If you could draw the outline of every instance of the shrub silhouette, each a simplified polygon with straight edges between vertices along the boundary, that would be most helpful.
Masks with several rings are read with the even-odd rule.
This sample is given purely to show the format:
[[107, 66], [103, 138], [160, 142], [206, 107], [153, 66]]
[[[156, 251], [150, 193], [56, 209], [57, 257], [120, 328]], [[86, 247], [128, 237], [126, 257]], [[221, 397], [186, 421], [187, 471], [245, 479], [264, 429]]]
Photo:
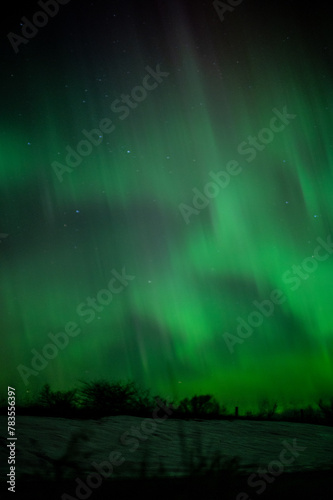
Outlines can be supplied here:
[[149, 394], [149, 390], [142, 390], [138, 388], [134, 382], [122, 383], [124, 382], [115, 382], [111, 383], [104, 380], [90, 382], [83, 382], [84, 386], [79, 390], [80, 405], [83, 409], [105, 415], [128, 414], [143, 414], [153, 410], [154, 404], [152, 399]]
[[270, 420], [274, 415], [276, 411], [278, 406], [276, 402], [274, 404], [270, 403], [268, 399], [263, 399], [259, 404], [259, 408], [258, 417], [260, 418], [264, 418]]
[[[30, 393], [22, 400], [17, 401], [17, 410], [23, 415], [37, 415], [73, 418], [99, 418], [110, 415], [128, 415], [150, 417], [156, 407], [156, 396], [150, 396], [150, 390], [143, 390], [133, 382], [118, 381], [113, 383], [104, 380], [88, 382], [80, 381], [84, 386], [80, 389], [75, 389], [67, 391], [52, 391], [49, 384], [45, 384], [37, 394]], [[259, 412], [246, 411], [244, 415], [237, 418], [284, 421], [310, 423], [333, 426], [333, 397], [329, 401], [320, 399], [315, 406], [308, 405], [302, 409], [296, 408], [285, 408], [282, 412], [276, 413], [278, 404], [265, 399], [259, 402]], [[228, 413], [226, 407], [219, 404], [212, 395], [196, 395], [191, 398], [185, 398], [178, 403], [167, 401], [160, 397], [167, 406], [171, 406], [173, 410], [171, 418], [194, 418], [213, 419], [234, 418], [234, 414]], [[7, 401], [3, 396], [0, 400], [0, 415], [7, 415]]]
[[63, 391], [51, 391], [49, 384], [45, 384], [41, 390], [37, 398], [37, 405], [45, 409], [50, 410], [55, 413], [70, 412], [77, 408], [76, 404], [77, 402], [77, 393], [76, 389], [71, 390], [62, 392]]
[[210, 395], [199, 395], [201, 396], [194, 395], [191, 399], [187, 398], [181, 400], [176, 410], [176, 414], [185, 416], [208, 417], [218, 416], [221, 412], [220, 406], [214, 397]]

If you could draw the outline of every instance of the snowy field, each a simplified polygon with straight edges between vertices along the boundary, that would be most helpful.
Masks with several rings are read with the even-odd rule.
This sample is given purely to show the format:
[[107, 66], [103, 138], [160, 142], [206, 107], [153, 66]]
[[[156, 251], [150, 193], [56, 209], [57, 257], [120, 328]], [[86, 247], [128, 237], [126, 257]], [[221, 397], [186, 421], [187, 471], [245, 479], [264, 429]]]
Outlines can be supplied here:
[[[312, 469], [325, 470], [333, 467], [333, 428], [319, 425], [291, 423], [236, 420], [231, 421], [227, 420], [183, 420], [169, 419], [157, 421], [153, 419], [128, 416], [105, 417], [99, 420], [76, 420], [46, 417], [18, 416], [16, 420], [17, 433], [16, 450], [16, 478], [41, 477], [46, 480], [82, 477], [89, 473], [98, 471], [98, 464], [105, 461], [110, 466], [104, 464], [105, 475], [116, 478], [137, 477], [143, 473], [147, 476], [165, 475], [170, 476], [184, 476], [190, 473], [190, 467], [201, 464], [208, 467], [216, 457], [220, 457], [220, 464], [238, 456], [240, 469], [245, 472], [256, 472], [260, 466], [267, 469], [271, 462], [277, 471], [280, 463], [284, 471], [304, 471]], [[1, 437], [1, 477], [8, 473], [6, 439]], [[6, 417], [0, 417], [1, 428], [6, 429]]]

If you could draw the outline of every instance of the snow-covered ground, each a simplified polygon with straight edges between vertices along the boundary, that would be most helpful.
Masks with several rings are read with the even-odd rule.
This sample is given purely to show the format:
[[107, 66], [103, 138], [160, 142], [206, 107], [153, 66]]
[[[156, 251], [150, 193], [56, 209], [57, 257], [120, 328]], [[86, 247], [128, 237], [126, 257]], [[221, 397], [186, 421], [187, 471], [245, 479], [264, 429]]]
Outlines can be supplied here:
[[[133, 477], [144, 473], [149, 476], [160, 474], [172, 476], [180, 476], [188, 474], [190, 463], [198, 464], [200, 461], [208, 466], [218, 453], [222, 458], [221, 463], [236, 456], [239, 457], [241, 469], [245, 471], [257, 471], [259, 466], [267, 469], [269, 465], [276, 470], [281, 463], [284, 471], [318, 469], [325, 470], [331, 468], [333, 463], [333, 428], [320, 425], [236, 420], [209, 421], [197, 420], [179, 420], [168, 418], [158, 421], [151, 418], [142, 418], [130, 416], [105, 417], [99, 420], [76, 420], [46, 417], [16, 416], [16, 479], [25, 478], [29, 475], [46, 479], [85, 477], [85, 474], [103, 470], [107, 477]], [[7, 461], [9, 450], [7, 446], [6, 433], [2, 432], [0, 453], [1, 481], [5, 479], [9, 467]], [[1, 429], [5, 430], [7, 421], [5, 416], [0, 417]]]

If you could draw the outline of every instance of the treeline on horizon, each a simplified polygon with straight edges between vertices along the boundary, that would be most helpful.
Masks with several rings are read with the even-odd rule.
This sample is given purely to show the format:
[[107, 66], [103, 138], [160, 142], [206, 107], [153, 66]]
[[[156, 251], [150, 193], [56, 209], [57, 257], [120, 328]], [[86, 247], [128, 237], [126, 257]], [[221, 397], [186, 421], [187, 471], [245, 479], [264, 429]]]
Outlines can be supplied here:
[[[81, 388], [64, 391], [52, 391], [49, 384], [45, 384], [35, 397], [20, 403], [16, 402], [16, 415], [47, 416], [70, 418], [99, 418], [118, 415], [128, 415], [146, 417], [152, 416], [157, 404], [162, 404], [168, 407], [169, 418], [176, 418], [191, 419], [195, 418], [208, 419], [235, 419], [289, 421], [319, 424], [333, 426], [333, 396], [328, 403], [320, 399], [314, 406], [309, 405], [302, 409], [290, 409], [278, 412], [278, 402], [271, 402], [266, 399], [259, 401], [257, 412], [247, 411], [242, 413], [242, 408], [235, 407], [231, 413], [224, 405], [220, 405], [213, 395], [195, 395], [190, 398], [185, 398], [177, 403], [158, 396], [152, 396], [149, 389], [144, 390], [137, 386], [135, 382], [129, 382], [100, 380], [89, 382], [82, 382]], [[0, 414], [7, 414], [7, 404], [4, 399], [0, 403]]]

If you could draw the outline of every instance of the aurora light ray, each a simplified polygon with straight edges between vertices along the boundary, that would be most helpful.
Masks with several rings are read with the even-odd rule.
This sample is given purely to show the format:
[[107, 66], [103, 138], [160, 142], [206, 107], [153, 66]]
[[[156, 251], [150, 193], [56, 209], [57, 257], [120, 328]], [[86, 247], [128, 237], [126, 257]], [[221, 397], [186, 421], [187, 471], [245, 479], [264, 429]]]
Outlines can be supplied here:
[[[4, 221], [0, 230], [11, 235], [2, 245], [2, 319], [5, 344], [1, 357], [8, 368], [1, 381], [27, 390], [17, 370], [18, 364], [30, 365], [32, 348], [40, 352], [49, 339], [48, 332], [61, 332], [69, 321], [76, 321], [82, 331], [38, 375], [29, 377], [29, 389], [39, 388], [46, 381], [56, 388], [69, 388], [84, 378], [132, 378], [154, 391], [183, 397], [196, 393], [210, 393], [226, 404], [254, 405], [262, 396], [301, 404], [332, 395], [332, 329], [330, 277], [333, 269], [333, 255], [318, 264], [316, 270], [293, 291], [284, 274], [313, 255], [319, 237], [325, 240], [331, 234], [332, 194], [332, 140], [331, 77], [324, 62], [315, 60], [311, 53], [296, 64], [305, 42], [295, 41], [291, 52], [282, 42], [277, 29], [267, 47], [256, 34], [255, 19], [244, 24], [244, 10], [235, 11], [234, 32], [225, 37], [212, 8], [207, 26], [201, 25], [201, 38], [195, 34], [193, 21], [184, 7], [161, 21], [138, 35], [135, 47], [119, 31], [105, 35], [113, 44], [111, 59], [93, 27], [90, 32], [101, 52], [93, 59], [94, 50], [73, 43], [70, 55], [59, 49], [61, 67], [45, 73], [42, 55], [30, 44], [32, 67], [22, 60], [14, 75], [14, 90], [25, 88], [26, 95], [10, 108], [17, 120], [10, 120], [3, 134], [1, 180]], [[78, 144], [82, 128], [95, 129], [102, 118], [108, 116], [114, 120], [115, 130], [60, 183], [51, 167], [53, 160], [64, 161], [65, 146]], [[246, 318], [254, 308], [253, 301], [263, 302], [275, 288], [281, 290], [286, 298], [252, 335], [230, 353], [223, 336], [225, 332], [235, 333], [238, 317]], [[142, 82], [147, 65], [158, 65], [170, 75], [123, 121], [109, 109], [112, 101]], [[186, 224], [178, 205], [192, 203], [194, 187], [202, 193], [211, 173], [222, 171], [230, 160], [236, 160], [243, 170]], [[282, 110], [285, 105], [297, 117], [248, 163], [238, 146], [270, 123], [273, 108]], [[107, 286], [113, 271], [124, 269], [136, 278], [88, 323], [78, 313], [78, 306]], [[242, 21], [241, 51], [231, 45]], [[159, 39], [157, 46], [146, 41]], [[116, 46], [127, 47], [118, 54]], [[25, 70], [34, 78], [23, 77]]]

